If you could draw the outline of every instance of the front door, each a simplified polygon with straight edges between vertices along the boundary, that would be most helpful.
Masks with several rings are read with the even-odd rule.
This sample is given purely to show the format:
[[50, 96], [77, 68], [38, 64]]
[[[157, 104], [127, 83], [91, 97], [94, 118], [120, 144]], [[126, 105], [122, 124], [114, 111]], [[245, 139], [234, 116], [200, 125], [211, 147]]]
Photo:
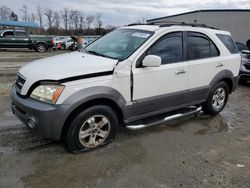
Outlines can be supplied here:
[[[188, 72], [188, 66], [187, 62], [183, 61], [183, 36], [182, 32], [174, 32], [163, 36], [152, 45], [144, 54], [137, 63], [136, 67], [132, 69], [133, 75], [133, 94], [132, 99], [135, 105], [135, 110], [137, 115], [150, 112], [173, 108], [187, 103], [187, 96]], [[162, 62], [161, 66], [157, 67], [142, 67], [142, 59], [147, 55], [156, 55], [162, 58]]]

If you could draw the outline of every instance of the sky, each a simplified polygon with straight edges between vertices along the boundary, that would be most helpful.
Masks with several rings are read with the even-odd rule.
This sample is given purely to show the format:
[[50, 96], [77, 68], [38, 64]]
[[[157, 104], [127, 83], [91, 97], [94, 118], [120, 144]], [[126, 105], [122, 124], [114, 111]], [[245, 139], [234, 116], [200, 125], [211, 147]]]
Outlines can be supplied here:
[[36, 12], [36, 7], [38, 6], [50, 8], [54, 10], [60, 10], [64, 8], [75, 9], [81, 10], [87, 15], [93, 15], [97, 12], [101, 12], [104, 25], [111, 25], [120, 26], [144, 20], [176, 14], [195, 10], [206, 9], [250, 9], [250, 0], [121, 0], [123, 1], [115, 0], [10, 0], [6, 1], [1, 1], [0, 6], [4, 5], [9, 7], [20, 16], [20, 9], [24, 3], [29, 7], [29, 12]]

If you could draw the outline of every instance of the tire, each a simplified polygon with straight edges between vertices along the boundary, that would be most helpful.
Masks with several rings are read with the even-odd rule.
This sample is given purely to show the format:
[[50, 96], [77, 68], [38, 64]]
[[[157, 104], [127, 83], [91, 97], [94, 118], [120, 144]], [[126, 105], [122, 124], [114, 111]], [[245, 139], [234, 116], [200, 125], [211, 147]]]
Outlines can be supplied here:
[[37, 45], [36, 43], [36, 51], [42, 53], [44, 53], [47, 49], [47, 48], [46, 44], [42, 43], [38, 43]]
[[88, 108], [82, 112], [77, 115], [70, 125], [68, 130], [64, 139], [65, 145], [69, 152], [73, 153], [77, 153], [96, 149], [101, 147], [107, 144], [112, 141], [116, 134], [116, 132], [119, 122], [115, 111], [107, 106], [102, 105], [99, 105]]
[[224, 108], [227, 102], [229, 94], [229, 88], [227, 84], [223, 81], [222, 81], [218, 83], [212, 88], [212, 89], [209, 95], [207, 100], [203, 105], [203, 109], [204, 113], [211, 115], [216, 115], [220, 113]]

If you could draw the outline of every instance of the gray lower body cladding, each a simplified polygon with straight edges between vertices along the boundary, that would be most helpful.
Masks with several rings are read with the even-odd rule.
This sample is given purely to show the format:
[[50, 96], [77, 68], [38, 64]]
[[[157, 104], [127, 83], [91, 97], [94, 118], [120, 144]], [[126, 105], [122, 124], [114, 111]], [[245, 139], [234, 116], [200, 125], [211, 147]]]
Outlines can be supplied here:
[[16, 92], [15, 87], [12, 87], [11, 94], [11, 108], [14, 115], [20, 120], [28, 127], [30, 128], [29, 124], [30, 122], [28, 121], [32, 120], [34, 124], [34, 126], [31, 130], [37, 134], [42, 136], [43, 137], [56, 140], [60, 140], [61, 132], [56, 130], [58, 126], [59, 127], [63, 127], [63, 123], [60, 122], [60, 120], [64, 115], [63, 113], [66, 106], [52, 105], [48, 104], [28, 98], [23, 98], [19, 96]]
[[[132, 105], [126, 106], [125, 102], [117, 92], [113, 91], [109, 88], [97, 88], [99, 89], [91, 88], [80, 92], [74, 96], [70, 97], [66, 102], [60, 105], [53, 105], [34, 100], [30, 98], [23, 98], [17, 95], [15, 87], [12, 87], [11, 94], [11, 101], [12, 99], [11, 107], [13, 112], [25, 125], [29, 126], [29, 120], [33, 120], [35, 125], [32, 130], [43, 137], [56, 140], [60, 140], [62, 131], [66, 121], [70, 114], [78, 107], [86, 102], [102, 97], [111, 99], [117, 103], [123, 114], [125, 124], [159, 114], [168, 112], [193, 105], [197, 105], [203, 103], [207, 99], [211, 86], [207, 86], [205, 87], [198, 88], [180, 92], [153, 97], [135, 101]], [[233, 86], [232, 90], [234, 91], [238, 84], [238, 76], [233, 79]], [[99, 91], [105, 92], [105, 94]]]

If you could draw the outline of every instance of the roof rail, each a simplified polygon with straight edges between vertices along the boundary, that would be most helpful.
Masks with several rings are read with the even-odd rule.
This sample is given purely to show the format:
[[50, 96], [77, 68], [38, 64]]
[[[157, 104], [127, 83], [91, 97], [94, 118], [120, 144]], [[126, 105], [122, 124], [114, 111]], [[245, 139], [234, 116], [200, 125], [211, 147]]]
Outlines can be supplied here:
[[153, 23], [131, 23], [133, 24], [129, 24], [126, 26], [130, 26], [143, 25], [156, 25]]
[[214, 27], [203, 24], [195, 23], [178, 22], [172, 21], [163, 21], [161, 22], [156, 22], [155, 25], [159, 25], [159, 27], [166, 27], [178, 25], [183, 26], [199, 27], [214, 29], [220, 30], [219, 29]]
[[148, 23], [136, 23], [128, 24], [127, 26], [145, 25], [158, 25], [159, 27], [163, 27], [178, 26], [184, 26], [199, 27], [214, 29], [219, 30], [219, 29], [214, 27], [203, 24], [193, 23], [180, 22], [172, 21], [158, 21], [160, 22]]

